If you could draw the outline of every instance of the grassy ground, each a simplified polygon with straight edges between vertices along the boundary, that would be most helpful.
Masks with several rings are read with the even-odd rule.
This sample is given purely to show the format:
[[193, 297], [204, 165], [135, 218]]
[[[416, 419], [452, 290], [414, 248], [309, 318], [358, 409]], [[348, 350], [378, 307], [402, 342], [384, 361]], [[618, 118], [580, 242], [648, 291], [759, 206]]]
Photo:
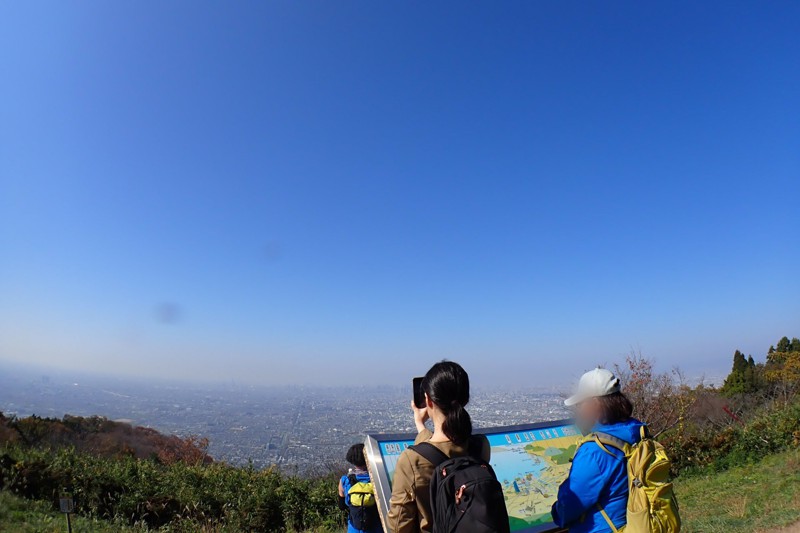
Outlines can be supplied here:
[[[800, 449], [770, 457], [758, 464], [734, 468], [722, 473], [695, 476], [678, 479], [676, 489], [681, 505], [685, 533], [751, 533], [771, 530], [800, 521]], [[53, 511], [53, 505], [46, 502], [33, 502], [13, 496], [6, 492], [0, 492], [0, 533], [53, 533], [66, 531], [64, 516]], [[75, 517], [73, 523], [73, 532], [112, 533], [143, 533], [144, 529], [123, 527], [121, 525]]]
[[[14, 496], [7, 492], [0, 491], [0, 533], [60, 533], [68, 530], [64, 515], [53, 512], [54, 505], [48, 502], [43, 502], [27, 500]], [[74, 533], [90, 532], [95, 533], [142, 533], [143, 530], [130, 528], [108, 522], [73, 516], [71, 519]]]
[[[55, 512], [53, 503], [23, 499], [8, 492], [0, 491], [0, 533], [61, 533], [67, 531], [66, 519], [63, 514]], [[155, 531], [142, 527], [133, 527], [107, 521], [91, 519], [72, 515], [71, 519], [73, 533], [151, 533]], [[188, 525], [184, 527], [178, 527], [161, 530], [166, 533], [229, 533], [230, 529], [222, 529], [211, 527], [199, 528], [195, 525]], [[306, 533], [339, 533], [326, 530], [317, 530]]]
[[758, 464], [734, 468], [722, 473], [683, 478], [677, 481], [676, 486], [686, 533], [749, 533], [770, 530], [800, 521], [800, 451], [796, 450], [769, 457]]

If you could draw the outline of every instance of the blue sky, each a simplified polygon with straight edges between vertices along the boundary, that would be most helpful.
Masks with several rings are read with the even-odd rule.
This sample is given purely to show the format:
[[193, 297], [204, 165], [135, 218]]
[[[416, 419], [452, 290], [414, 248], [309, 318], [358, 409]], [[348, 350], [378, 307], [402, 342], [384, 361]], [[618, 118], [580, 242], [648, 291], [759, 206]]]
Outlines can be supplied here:
[[0, 16], [0, 359], [129, 375], [281, 383], [405, 382], [443, 356], [463, 362], [476, 382], [511, 386], [562, 384], [597, 363], [617, 361], [633, 347], [657, 359], [664, 369], [679, 364], [690, 374], [721, 374], [737, 347], [758, 357], [782, 335], [800, 335], [800, 53], [800, 5], [796, 2], [510, 2], [314, 2], [5, 2]]

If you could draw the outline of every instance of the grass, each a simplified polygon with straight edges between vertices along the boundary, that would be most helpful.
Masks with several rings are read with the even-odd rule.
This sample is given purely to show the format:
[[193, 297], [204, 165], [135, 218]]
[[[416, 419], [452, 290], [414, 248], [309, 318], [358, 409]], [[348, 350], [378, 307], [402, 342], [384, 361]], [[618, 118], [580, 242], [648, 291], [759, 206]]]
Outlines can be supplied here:
[[[59, 533], [67, 531], [67, 526], [65, 516], [54, 511], [54, 505], [48, 502], [27, 500], [11, 494], [5, 491], [0, 491], [0, 533]], [[95, 520], [72, 515], [71, 520], [74, 533], [90, 532], [95, 533], [141, 533], [146, 530], [133, 528], [101, 520]]]
[[[771, 456], [756, 464], [735, 467], [721, 473], [712, 473], [679, 478], [676, 482], [676, 490], [680, 501], [685, 533], [751, 533], [778, 528], [800, 521], [800, 449]], [[52, 503], [26, 500], [0, 490], [0, 533], [53, 533], [67, 531], [64, 516], [56, 512]], [[84, 532], [101, 533], [144, 533], [146, 529], [79, 517], [73, 517], [73, 532], [78, 533]]]
[[[68, 531], [65, 516], [55, 511], [55, 503], [25, 499], [5, 491], [0, 491], [0, 533], [60, 533]], [[126, 525], [121, 523], [95, 519], [72, 515], [71, 520], [73, 533], [151, 533], [157, 531], [167, 533], [227, 533], [233, 531], [228, 528], [206, 527], [199, 530], [195, 522], [186, 526], [165, 527], [159, 530], [149, 529], [143, 526], [139, 527]], [[340, 533], [329, 529], [315, 529], [306, 533]]]
[[685, 533], [750, 533], [778, 528], [800, 521], [800, 450], [794, 450], [768, 457], [759, 463], [731, 468], [725, 472], [679, 478], [676, 482], [676, 491], [680, 503]]

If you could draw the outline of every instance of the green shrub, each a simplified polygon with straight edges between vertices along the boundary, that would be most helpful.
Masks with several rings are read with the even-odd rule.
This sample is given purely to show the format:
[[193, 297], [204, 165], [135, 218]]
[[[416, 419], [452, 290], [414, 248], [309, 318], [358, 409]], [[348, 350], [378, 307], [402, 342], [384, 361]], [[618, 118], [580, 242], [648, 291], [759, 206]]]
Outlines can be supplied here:
[[749, 464], [758, 461], [771, 454], [798, 446], [800, 442], [800, 401], [788, 405], [774, 404], [765, 408], [749, 420], [738, 425], [724, 427], [714, 431], [707, 427], [690, 426], [677, 429], [670, 432], [662, 438], [673, 463], [674, 473], [688, 473], [705, 470], [720, 471], [736, 466]]
[[87, 516], [119, 521], [172, 531], [299, 531], [317, 529], [342, 529], [345, 519], [337, 506], [337, 480], [332, 476], [310, 479], [284, 475], [272, 469], [235, 468], [221, 463], [188, 465], [180, 462], [168, 465], [132, 457], [103, 458], [69, 449], [53, 451], [15, 446], [0, 449], [0, 487], [30, 499], [55, 501], [59, 493], [66, 490], [74, 494], [78, 512]]

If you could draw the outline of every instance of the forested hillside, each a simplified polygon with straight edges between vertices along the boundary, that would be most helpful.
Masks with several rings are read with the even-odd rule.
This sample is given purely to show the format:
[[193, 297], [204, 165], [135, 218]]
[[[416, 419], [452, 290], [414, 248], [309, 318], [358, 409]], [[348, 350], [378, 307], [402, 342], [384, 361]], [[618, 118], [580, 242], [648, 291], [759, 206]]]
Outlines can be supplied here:
[[[78, 513], [89, 518], [146, 529], [161, 529], [165, 531], [281, 531], [338, 530], [344, 526], [343, 516], [336, 506], [336, 475], [308, 478], [288, 476], [273, 469], [238, 468], [213, 461], [205, 452], [206, 441], [193, 437], [183, 439], [99, 418], [66, 417], [62, 420], [33, 417], [18, 419], [0, 415], [0, 488], [18, 497], [44, 502], [36, 505], [53, 506], [59, 494], [66, 491], [75, 495]], [[784, 338], [766, 352], [762, 362], [736, 351], [731, 373], [720, 390], [702, 385], [688, 386], [678, 372], [658, 373], [650, 360], [633, 355], [616, 368], [637, 408], [636, 415], [648, 422], [670, 453], [680, 487], [709, 486], [717, 473], [756, 464], [767, 456], [800, 447], [800, 404], [797, 394], [800, 383], [800, 341]], [[702, 517], [696, 502], [691, 519], [699, 523]], [[783, 510], [783, 517], [795, 517], [794, 508]], [[725, 479], [739, 479], [743, 476], [733, 473]], [[704, 531], [690, 525], [689, 531]]]

